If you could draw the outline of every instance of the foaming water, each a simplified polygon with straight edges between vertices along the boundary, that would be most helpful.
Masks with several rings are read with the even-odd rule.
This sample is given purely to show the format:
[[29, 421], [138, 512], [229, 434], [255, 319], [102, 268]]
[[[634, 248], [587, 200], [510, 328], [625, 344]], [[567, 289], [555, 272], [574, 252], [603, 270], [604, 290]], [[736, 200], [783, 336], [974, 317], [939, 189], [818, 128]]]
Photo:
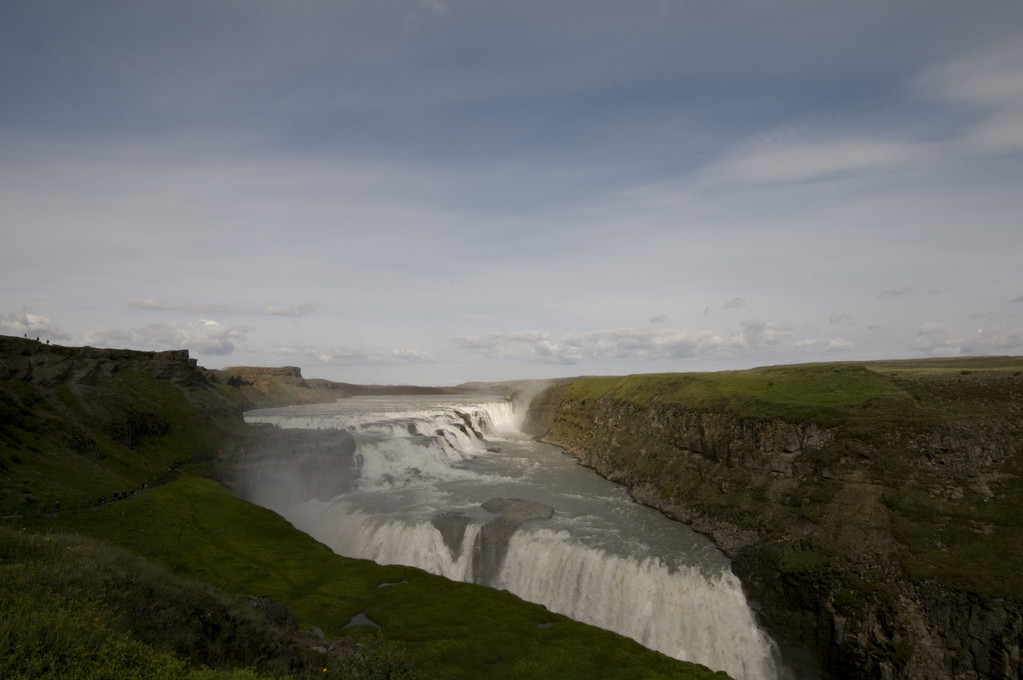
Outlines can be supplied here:
[[[279, 474], [267, 474], [246, 486], [251, 499], [273, 509], [341, 555], [414, 566], [448, 578], [502, 588], [578, 620], [618, 632], [675, 658], [697, 662], [741, 680], [766, 680], [780, 677], [775, 645], [758, 626], [726, 557], [706, 538], [650, 509], [633, 502], [622, 488], [603, 479], [555, 447], [533, 441], [517, 432], [521, 417], [506, 400], [416, 396], [352, 398], [332, 404], [248, 412], [246, 420], [308, 430], [344, 430], [354, 444], [343, 490], [328, 498], [299, 498], [274, 492], [283, 486]], [[294, 470], [285, 455], [277, 471]]]
[[520, 532], [512, 538], [508, 553], [516, 558], [506, 560], [499, 585], [525, 598], [584, 622], [604, 627], [635, 639], [643, 645], [677, 658], [717, 663], [717, 667], [740, 679], [770, 677], [774, 670], [773, 645], [756, 624], [737, 578], [727, 568], [712, 574], [692, 565], [671, 569], [655, 556], [638, 559], [576, 544], [565, 532], [546, 529]]

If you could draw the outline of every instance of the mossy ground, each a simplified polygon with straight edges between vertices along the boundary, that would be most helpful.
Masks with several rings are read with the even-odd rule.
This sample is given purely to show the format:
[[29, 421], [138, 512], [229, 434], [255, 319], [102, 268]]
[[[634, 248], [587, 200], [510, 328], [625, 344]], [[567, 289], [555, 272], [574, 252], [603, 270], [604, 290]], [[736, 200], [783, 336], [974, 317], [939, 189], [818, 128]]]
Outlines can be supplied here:
[[230, 596], [265, 595], [286, 603], [303, 626], [319, 626], [330, 636], [339, 635], [354, 615], [362, 613], [382, 628], [356, 628], [344, 632], [358, 640], [371, 640], [378, 635], [398, 646], [414, 665], [436, 678], [593, 678], [683, 678], [726, 677], [666, 657], [612, 633], [578, 623], [506, 593], [443, 579], [410, 567], [382, 566], [366, 561], [340, 558], [273, 513], [240, 500], [214, 481], [196, 477], [186, 477], [130, 499], [59, 517], [38, 518], [27, 528], [34, 532], [79, 532], [102, 537], [190, 579], [213, 584]]
[[862, 366], [845, 364], [829, 365], [813, 365], [769, 367], [740, 371], [632, 375], [620, 378], [586, 378], [573, 383], [567, 390], [571, 398], [583, 400], [607, 397], [640, 405], [658, 404], [679, 406], [694, 410], [737, 412], [748, 418], [759, 419], [780, 418], [797, 421], [810, 421], [828, 425], [845, 416], [850, 408], [862, 408], [881, 401], [908, 399], [907, 395], [886, 377]]

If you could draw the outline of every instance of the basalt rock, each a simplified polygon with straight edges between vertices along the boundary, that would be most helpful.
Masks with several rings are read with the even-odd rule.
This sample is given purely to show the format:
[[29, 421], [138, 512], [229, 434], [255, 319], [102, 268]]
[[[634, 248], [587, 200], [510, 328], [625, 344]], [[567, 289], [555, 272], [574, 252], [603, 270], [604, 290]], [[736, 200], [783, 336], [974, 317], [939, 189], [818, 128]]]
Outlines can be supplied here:
[[[779, 641], [791, 665], [828, 678], [1023, 678], [1023, 598], [1010, 584], [1018, 581], [1023, 558], [1013, 507], [1020, 472], [1023, 383], [1017, 372], [988, 377], [943, 376], [933, 384], [913, 375], [894, 384], [910, 394], [895, 411], [869, 404], [840, 414], [829, 410], [821, 421], [744, 414], [741, 408], [692, 408], [683, 404], [618, 397], [613, 389], [594, 399], [595, 390], [555, 387], [534, 400], [526, 425], [546, 441], [560, 446], [604, 476], [628, 487], [635, 498], [709, 535], [729, 556], [761, 620]], [[962, 385], [975, 399], [964, 403], [955, 386]], [[950, 555], [977, 562], [973, 568], [951, 560]]]
[[0, 335], [0, 380], [26, 380], [48, 387], [63, 383], [71, 385], [94, 386], [104, 378], [120, 373], [135, 371], [145, 372], [160, 380], [166, 380], [179, 385], [188, 386], [206, 383], [206, 374], [189, 355], [188, 350], [176, 350], [153, 352], [122, 349], [106, 349], [87, 347], [67, 347], [47, 344], [32, 340]]
[[493, 498], [480, 505], [486, 512], [496, 515], [485, 522], [476, 537], [475, 543], [470, 547], [465, 544], [466, 530], [473, 520], [462, 512], [449, 512], [441, 513], [433, 519], [433, 524], [441, 534], [452, 555], [458, 559], [466, 549], [473, 549], [472, 582], [491, 586], [495, 584], [511, 538], [521, 525], [532, 520], [550, 518], [554, 513], [553, 507], [523, 499]]
[[495, 582], [512, 536], [521, 525], [530, 520], [550, 518], [553, 514], [553, 507], [521, 499], [493, 498], [482, 504], [483, 509], [500, 515], [482, 527], [479, 538], [479, 559], [474, 562], [474, 582], [491, 585]]

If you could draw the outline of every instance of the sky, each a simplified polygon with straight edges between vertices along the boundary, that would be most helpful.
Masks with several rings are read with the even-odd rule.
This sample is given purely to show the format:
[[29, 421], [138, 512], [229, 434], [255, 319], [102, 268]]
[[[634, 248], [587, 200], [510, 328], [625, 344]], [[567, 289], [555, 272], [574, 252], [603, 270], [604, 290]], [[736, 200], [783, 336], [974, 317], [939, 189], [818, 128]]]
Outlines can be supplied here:
[[206, 368], [296, 365], [308, 376], [360, 383], [453, 385], [464, 381], [735, 369], [774, 364], [969, 355], [1023, 355], [1023, 4], [1017, 0], [865, 0], [853, 4], [812, 0], [516, 0], [348, 0], [102, 1], [5, 0], [0, 18], [0, 333], [62, 344], [147, 350], [186, 349]]

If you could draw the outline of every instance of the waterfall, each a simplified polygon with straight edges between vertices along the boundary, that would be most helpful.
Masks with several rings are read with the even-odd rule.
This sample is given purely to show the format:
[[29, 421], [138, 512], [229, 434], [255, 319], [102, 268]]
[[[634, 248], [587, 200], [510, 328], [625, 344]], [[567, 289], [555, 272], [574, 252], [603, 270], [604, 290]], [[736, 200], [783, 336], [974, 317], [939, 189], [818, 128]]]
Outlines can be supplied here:
[[575, 543], [565, 532], [540, 529], [519, 532], [512, 538], [498, 585], [530, 601], [540, 603], [571, 618], [615, 631], [674, 658], [694, 660], [738, 678], [770, 678], [776, 675], [773, 643], [757, 626], [736, 576], [727, 568], [710, 577], [694, 566], [672, 570], [656, 558], [623, 557]]
[[[632, 502], [625, 491], [584, 468], [562, 452], [516, 433], [519, 417], [509, 402], [406, 397], [349, 399], [336, 404], [249, 412], [246, 419], [285, 427], [326, 428], [349, 433], [354, 441], [355, 478], [332, 498], [276, 500], [270, 489], [254, 489], [252, 499], [280, 512], [296, 526], [342, 555], [417, 567], [448, 578], [502, 588], [571, 618], [619, 633], [673, 657], [697, 662], [741, 680], [775, 680], [780, 674], [775, 645], [759, 627], [726, 558], [705, 538], [649, 509]], [[262, 480], [273, 480], [275, 476], [265, 459], [261, 459]], [[281, 457], [280, 469], [294, 472], [293, 455]]]

